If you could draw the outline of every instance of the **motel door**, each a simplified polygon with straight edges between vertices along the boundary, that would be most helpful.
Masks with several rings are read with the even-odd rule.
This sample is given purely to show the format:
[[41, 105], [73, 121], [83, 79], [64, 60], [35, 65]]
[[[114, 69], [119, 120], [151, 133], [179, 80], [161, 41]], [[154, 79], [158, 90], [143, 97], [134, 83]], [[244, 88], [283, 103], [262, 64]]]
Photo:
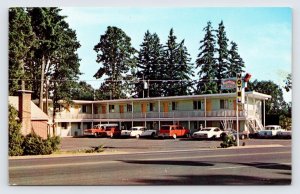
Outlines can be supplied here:
[[119, 110], [121, 118], [125, 117], [124, 116], [123, 112], [124, 114], [124, 105], [119, 105]]
[[169, 111], [168, 108], [168, 102], [163, 102], [163, 112], [168, 112]]
[[120, 113], [124, 113], [124, 105], [119, 105], [119, 109]]
[[211, 99], [207, 99], [206, 102], [206, 111], [211, 111], [212, 109], [212, 103]]
[[142, 117], [146, 117], [146, 110], [147, 104], [146, 103], [142, 103], [141, 106], [142, 113]]
[[101, 107], [102, 109], [102, 114], [106, 114], [106, 105], [102, 105]]

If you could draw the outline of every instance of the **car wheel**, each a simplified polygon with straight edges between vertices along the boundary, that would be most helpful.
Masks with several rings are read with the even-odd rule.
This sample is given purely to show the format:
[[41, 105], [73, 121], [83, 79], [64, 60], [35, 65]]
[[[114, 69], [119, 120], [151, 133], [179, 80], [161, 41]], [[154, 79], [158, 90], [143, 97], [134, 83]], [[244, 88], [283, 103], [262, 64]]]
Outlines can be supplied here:
[[155, 134], [156, 133], [152, 133], [151, 136], [151, 138], [154, 138]]
[[173, 134], [173, 138], [176, 139], [177, 137], [177, 135], [175, 134]]

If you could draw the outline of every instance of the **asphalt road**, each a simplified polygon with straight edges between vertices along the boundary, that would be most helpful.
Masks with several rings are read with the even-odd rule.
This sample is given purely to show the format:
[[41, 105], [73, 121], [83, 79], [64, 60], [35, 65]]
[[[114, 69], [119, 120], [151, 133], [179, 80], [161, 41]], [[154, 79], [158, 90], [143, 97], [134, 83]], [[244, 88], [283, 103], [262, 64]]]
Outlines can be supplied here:
[[[287, 185], [291, 183], [291, 153], [290, 140], [279, 140], [283, 144], [267, 143], [263, 146], [254, 145], [239, 148], [229, 149], [210, 148], [203, 142], [195, 142], [202, 146], [182, 149], [181, 142], [184, 144], [188, 141], [182, 141], [176, 140], [177, 144], [173, 147], [174, 141], [170, 140], [164, 140], [159, 143], [154, 143], [157, 141], [143, 140], [151, 142], [156, 149], [148, 149], [138, 152], [134, 152], [128, 148], [126, 152], [120, 152], [96, 155], [40, 158], [14, 159], [9, 159], [9, 183], [12, 185]], [[171, 149], [161, 150], [160, 144], [166, 146]], [[128, 140], [127, 145], [131, 147], [129, 142], [136, 144], [135, 140]]]

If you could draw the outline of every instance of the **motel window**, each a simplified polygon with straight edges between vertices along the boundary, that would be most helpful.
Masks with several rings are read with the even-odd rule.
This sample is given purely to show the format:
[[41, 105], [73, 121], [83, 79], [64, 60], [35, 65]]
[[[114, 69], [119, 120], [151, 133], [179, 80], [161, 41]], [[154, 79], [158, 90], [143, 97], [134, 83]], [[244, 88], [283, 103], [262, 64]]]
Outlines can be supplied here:
[[193, 109], [196, 110], [200, 110], [201, 108], [201, 100], [197, 100], [199, 101], [193, 101]]
[[149, 109], [150, 111], [154, 111], [154, 103], [150, 103], [149, 105]]
[[131, 104], [127, 104], [127, 112], [132, 112], [132, 105]]
[[82, 112], [85, 113], [87, 112], [87, 106], [86, 105], [82, 105]]
[[172, 102], [172, 109], [173, 111], [177, 109], [177, 103], [176, 102]]
[[225, 100], [221, 99], [220, 102], [220, 109], [228, 109], [228, 100]]
[[114, 112], [115, 111], [114, 108], [115, 110], [114, 105], [109, 105], [109, 112]]

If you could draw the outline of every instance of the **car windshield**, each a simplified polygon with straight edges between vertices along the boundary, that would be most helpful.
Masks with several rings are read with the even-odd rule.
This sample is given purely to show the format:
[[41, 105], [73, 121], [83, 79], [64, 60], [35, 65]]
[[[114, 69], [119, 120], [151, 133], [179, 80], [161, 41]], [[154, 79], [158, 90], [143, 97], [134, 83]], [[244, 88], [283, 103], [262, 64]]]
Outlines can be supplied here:
[[266, 126], [266, 130], [275, 130], [275, 127], [269, 127], [271, 126], [267, 127]]
[[209, 128], [204, 128], [200, 131], [211, 131], [213, 129]]
[[105, 131], [110, 131], [115, 127], [108, 127], [110, 126], [106, 127]]
[[164, 130], [169, 130], [171, 128], [168, 126], [162, 126], [161, 129]]

